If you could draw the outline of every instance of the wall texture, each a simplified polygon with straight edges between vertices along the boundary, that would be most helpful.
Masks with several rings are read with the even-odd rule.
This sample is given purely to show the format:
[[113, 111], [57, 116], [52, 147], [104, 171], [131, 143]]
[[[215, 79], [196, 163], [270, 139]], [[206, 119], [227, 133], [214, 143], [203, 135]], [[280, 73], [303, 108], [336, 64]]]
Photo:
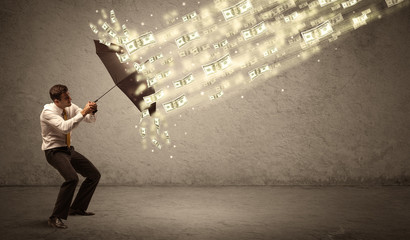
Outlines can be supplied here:
[[[151, 152], [152, 146], [143, 148], [136, 126], [139, 120], [139, 113], [129, 100], [116, 88], [99, 102], [98, 121], [94, 124], [82, 124], [73, 134], [74, 146], [97, 166], [102, 174], [101, 184], [188, 184], [211, 185], [340, 184], [408, 184], [410, 175], [410, 67], [410, 8], [406, 7], [395, 13], [351, 32], [325, 47], [313, 57], [267, 81], [255, 83], [255, 87], [245, 88], [229, 95], [221, 101], [186, 109], [166, 119], [173, 145]], [[110, 76], [96, 55], [88, 22], [96, 20], [95, 9], [115, 9], [119, 18], [127, 19], [143, 32], [155, 27], [161, 29], [167, 27], [160, 15], [179, 8], [181, 13], [192, 11], [197, 6], [190, 1], [184, 7], [181, 1], [168, 0], [132, 1], [2, 0], [0, 4], [1, 63], [0, 68], [0, 106], [1, 110], [0, 129], [0, 185], [37, 185], [60, 184], [63, 180], [46, 161], [41, 146], [39, 116], [44, 104], [49, 102], [48, 89], [58, 82], [68, 86], [74, 103], [81, 106], [87, 101], [94, 99], [112, 86]], [[201, 0], [201, 4], [212, 2]]]

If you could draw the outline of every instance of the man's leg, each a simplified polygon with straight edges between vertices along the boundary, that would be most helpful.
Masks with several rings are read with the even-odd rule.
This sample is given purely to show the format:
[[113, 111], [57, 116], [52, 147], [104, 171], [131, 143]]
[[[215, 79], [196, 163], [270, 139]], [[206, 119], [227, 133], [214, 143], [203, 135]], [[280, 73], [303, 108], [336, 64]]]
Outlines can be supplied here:
[[76, 151], [72, 147], [71, 152], [71, 163], [75, 170], [79, 173], [86, 178], [83, 182], [71, 206], [71, 210], [76, 210], [81, 212], [85, 212], [88, 207], [94, 192], [97, 186], [101, 176], [99, 172], [95, 166], [85, 157]]
[[67, 219], [69, 209], [75, 190], [77, 184], [79, 179], [75, 170], [72, 166], [70, 162], [71, 156], [69, 150], [60, 150], [52, 149], [50, 150], [46, 150], [45, 154], [47, 159], [48, 163], [58, 170], [58, 171], [65, 180], [65, 182], [61, 185], [60, 189], [55, 205], [52, 215], [52, 217]]

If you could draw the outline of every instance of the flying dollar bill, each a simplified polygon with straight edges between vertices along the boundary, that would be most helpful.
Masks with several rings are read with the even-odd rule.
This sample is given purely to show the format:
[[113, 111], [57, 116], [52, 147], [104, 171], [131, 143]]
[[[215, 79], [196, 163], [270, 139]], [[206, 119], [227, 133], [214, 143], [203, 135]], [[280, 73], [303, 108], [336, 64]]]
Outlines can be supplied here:
[[319, 41], [320, 39], [329, 35], [332, 33], [333, 33], [333, 29], [331, 25], [330, 21], [326, 21], [321, 24], [315, 27], [301, 33], [303, 39], [305, 43], [310, 43]]
[[190, 21], [188, 20], [193, 20], [197, 19], [198, 15], [197, 15], [196, 11], [194, 11], [192, 12], [187, 14], [182, 17], [183, 22]]
[[115, 38], [117, 34], [110, 26], [107, 22], [104, 22], [102, 26], [101, 26], [111, 37]]
[[357, 3], [361, 1], [362, 0], [351, 0], [343, 2], [341, 4], [344, 9], [345, 9], [352, 6], [357, 4]]
[[249, 72], [248, 73], [249, 77], [250, 75], [251, 80], [253, 80], [264, 73], [265, 72], [270, 70], [270, 69], [269, 65], [264, 65], [264, 66], [257, 68], [256, 68], [253, 70]]
[[159, 55], [151, 57], [150, 59], [149, 57], [149, 62], [152, 63], [158, 60], [159, 59], [163, 58], [163, 54], [161, 52]]
[[141, 114], [141, 119], [148, 117], [150, 114], [149, 113], [149, 109], [146, 109], [142, 111]]
[[117, 56], [121, 63], [127, 62], [130, 58], [128, 54], [126, 53], [120, 54], [116, 53]]
[[267, 50], [263, 53], [264, 55], [264, 57], [266, 57], [277, 52], [278, 51], [276, 47], [275, 48], [271, 48]]
[[264, 22], [263, 21], [251, 28], [241, 31], [241, 34], [244, 39], [244, 40], [248, 40], [257, 36], [261, 35], [267, 28]]
[[91, 23], [89, 23], [89, 25], [92, 30], [95, 34], [99, 34], [97, 33], [99, 32], [96, 26]]
[[128, 42], [129, 42], [129, 40], [127, 36], [117, 36], [117, 42], [122, 45]]
[[226, 46], [228, 44], [228, 40], [226, 39], [218, 43], [214, 44], [213, 43], [214, 49], [216, 49]]
[[223, 91], [220, 91], [214, 95], [209, 96], [210, 101], [211, 100], [214, 100], [223, 96], [224, 92], [223, 94]]
[[284, 21], [286, 22], [290, 22], [296, 19], [299, 15], [297, 11], [296, 11], [292, 13], [291, 14], [284, 17]]
[[176, 43], [178, 48], [180, 48], [187, 44], [187, 43], [199, 38], [200, 38], [198, 31], [194, 31], [194, 32], [189, 33], [180, 37], [175, 40]]
[[184, 77], [184, 78], [177, 81], [173, 81], [173, 84], [175, 88], [179, 88], [183, 86], [187, 85], [194, 81], [194, 78], [192, 73], [188, 75]]
[[122, 25], [123, 32], [125, 36], [129, 37], [129, 33], [127, 28], [125, 24]]
[[232, 60], [229, 54], [226, 54], [226, 55], [215, 61], [209, 64], [205, 65], [202, 66], [203, 70], [207, 76], [215, 73], [220, 70], [222, 70], [228, 67], [232, 64]]
[[110, 47], [111, 43], [105, 40], [99, 39], [99, 43], [101, 43], [109, 47]]
[[352, 17], [353, 24], [353, 28], [356, 29], [362, 26], [367, 24], [366, 20], [368, 19], [367, 14], [371, 12], [370, 9], [366, 9], [368, 10], [363, 11], [361, 16], [353, 18]]
[[161, 150], [162, 146], [160, 144], [156, 139], [152, 139], [152, 143], [159, 149]]
[[295, 7], [296, 5], [294, 1], [295, 0], [289, 0], [285, 3], [280, 5], [272, 9], [267, 12], [262, 13], [261, 17], [262, 17], [263, 20], [268, 20], [273, 18], [286, 11], [291, 8]]
[[169, 131], [164, 131], [164, 134], [168, 144], [169, 142], [170, 144], [170, 136], [168, 132]]
[[146, 129], [142, 127], [140, 129], [140, 134], [142, 138], [145, 138], [146, 134]]
[[143, 97], [145, 103], [147, 104], [151, 104], [157, 101], [163, 97], [164, 96], [164, 92], [162, 89], [158, 91], [153, 94], [146, 96]]
[[344, 20], [343, 15], [340, 13], [330, 19], [329, 20], [332, 26], [333, 26], [339, 23]]
[[170, 64], [174, 62], [174, 61], [173, 57], [171, 57], [169, 58], [165, 60], [164, 60], [162, 64], [164, 65], [165, 64]]
[[134, 54], [136, 51], [142, 47], [155, 43], [155, 39], [154, 36], [152, 32], [148, 32], [135, 39], [132, 40], [126, 43], [125, 42], [125, 47], [129, 54], [130, 55]]
[[137, 72], [141, 73], [145, 70], [146, 70], [145, 64], [139, 64], [135, 62], [134, 63], [134, 68], [135, 68]]
[[388, 8], [389, 8], [398, 4], [404, 1], [405, 0], [385, 0], [386, 3]]
[[320, 6], [323, 7], [327, 5], [337, 1], [338, 0], [318, 0]]
[[176, 109], [180, 108], [185, 105], [186, 105], [187, 101], [188, 101], [185, 95], [182, 95], [169, 102], [165, 103], [163, 103], [164, 110], [167, 112], [169, 112]]
[[158, 80], [168, 77], [171, 73], [172, 72], [168, 70], [168, 71], [163, 72], [156, 74], [155, 78]]
[[111, 9], [110, 14], [111, 23], [116, 23], [117, 21], [114, 10], [112, 10]]
[[222, 10], [222, 13], [226, 21], [242, 15], [250, 11], [253, 7], [250, 0], [243, 0], [235, 5], [228, 8]]
[[160, 119], [158, 118], [154, 118], [154, 125], [156, 126], [157, 132], [158, 133], [159, 133], [160, 125]]
[[151, 77], [153, 78], [147, 78], [146, 82], [147, 80], [147, 86], [150, 87], [151, 87], [157, 84], [158, 83], [158, 79], [155, 77]]

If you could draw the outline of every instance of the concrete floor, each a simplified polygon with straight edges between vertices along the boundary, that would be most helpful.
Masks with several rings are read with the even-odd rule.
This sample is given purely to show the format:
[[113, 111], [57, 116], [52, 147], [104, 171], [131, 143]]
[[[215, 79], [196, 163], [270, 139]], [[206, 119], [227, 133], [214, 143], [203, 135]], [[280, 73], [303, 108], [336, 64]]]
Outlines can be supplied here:
[[47, 219], [51, 211], [59, 187], [0, 187], [0, 232], [2, 240], [15, 239], [156, 239], [278, 239], [282, 240], [287, 239], [321, 239], [325, 240], [348, 239], [376, 240], [381, 239], [391, 240], [410, 239], [410, 187], [294, 187], [290, 186], [270, 187], [156, 187], [100, 186], [96, 192], [89, 209], [97, 214], [91, 217], [73, 216], [64, 222], [70, 227], [64, 230], [56, 230], [47, 226]]

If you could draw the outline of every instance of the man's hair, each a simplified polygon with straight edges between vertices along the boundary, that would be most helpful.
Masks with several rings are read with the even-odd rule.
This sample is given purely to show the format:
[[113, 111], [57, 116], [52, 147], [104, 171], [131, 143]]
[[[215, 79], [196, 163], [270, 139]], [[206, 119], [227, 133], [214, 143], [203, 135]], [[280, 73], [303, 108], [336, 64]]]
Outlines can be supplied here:
[[57, 84], [50, 88], [49, 92], [50, 96], [50, 98], [54, 101], [56, 99], [60, 101], [61, 101], [61, 96], [62, 94], [67, 92], [68, 90], [68, 89], [65, 85], [59, 84]]

